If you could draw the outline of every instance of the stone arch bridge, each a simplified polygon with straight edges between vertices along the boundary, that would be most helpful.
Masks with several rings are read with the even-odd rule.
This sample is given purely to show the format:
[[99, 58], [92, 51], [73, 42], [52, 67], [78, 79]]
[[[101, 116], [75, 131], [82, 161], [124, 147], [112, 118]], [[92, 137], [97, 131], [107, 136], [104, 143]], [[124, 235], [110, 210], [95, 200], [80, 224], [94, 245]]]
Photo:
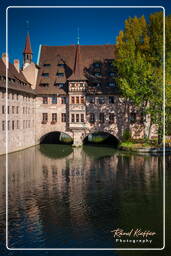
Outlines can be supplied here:
[[94, 127], [89, 129], [82, 129], [78, 128], [72, 129], [55, 129], [55, 127], [54, 127], [50, 129], [49, 128], [48, 126], [47, 129], [43, 129], [36, 137], [37, 137], [37, 144], [40, 144], [43, 137], [48, 136], [48, 134], [57, 132], [62, 133], [63, 133], [69, 136], [73, 139], [73, 143], [72, 145], [76, 147], [82, 146], [84, 139], [89, 135], [94, 133], [101, 132], [107, 133], [114, 136], [118, 142], [121, 140], [121, 136], [118, 135], [118, 133], [117, 129], [110, 129], [103, 127], [104, 128], [100, 127], [98, 129]]

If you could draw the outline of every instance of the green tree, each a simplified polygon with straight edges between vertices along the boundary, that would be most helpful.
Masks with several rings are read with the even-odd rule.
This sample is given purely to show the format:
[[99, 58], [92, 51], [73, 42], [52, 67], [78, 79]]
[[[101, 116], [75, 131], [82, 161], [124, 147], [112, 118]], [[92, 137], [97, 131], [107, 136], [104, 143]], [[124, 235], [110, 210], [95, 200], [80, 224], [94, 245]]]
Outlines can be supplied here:
[[171, 15], [170, 14], [167, 18], [166, 16], [166, 133], [167, 135], [171, 135]]
[[[132, 18], [128, 18], [125, 22], [125, 28], [123, 32], [122, 30], [117, 38], [117, 57], [116, 64], [118, 71], [117, 81], [123, 94], [126, 98], [128, 102], [132, 102], [137, 108], [140, 111], [146, 116], [145, 127], [145, 133], [148, 138], [149, 136], [152, 123], [158, 123], [159, 143], [162, 135], [163, 119], [163, 48], [163, 15], [161, 12], [150, 15], [148, 24], [143, 15], [140, 19], [136, 17]], [[170, 45], [169, 41], [171, 36], [170, 31], [170, 18], [166, 17], [169, 24], [167, 27], [167, 32], [166, 41], [168, 41], [168, 55], [170, 55]], [[130, 104], [128, 104], [128, 111], [129, 113]], [[170, 57], [166, 60], [170, 62]]]

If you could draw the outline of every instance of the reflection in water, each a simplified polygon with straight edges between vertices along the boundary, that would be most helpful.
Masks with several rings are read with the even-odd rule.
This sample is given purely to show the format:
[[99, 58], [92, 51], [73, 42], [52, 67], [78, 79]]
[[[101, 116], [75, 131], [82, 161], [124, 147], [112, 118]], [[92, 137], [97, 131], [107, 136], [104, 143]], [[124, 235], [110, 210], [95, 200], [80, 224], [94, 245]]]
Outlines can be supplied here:
[[63, 158], [67, 156], [73, 152], [71, 151], [73, 151], [71, 146], [66, 145], [62, 145], [62, 146], [59, 144], [40, 144], [39, 147], [40, 152], [44, 155], [50, 158], [54, 158], [55, 159], [59, 158]]
[[[48, 248], [95, 247], [100, 248], [129, 247], [162, 247], [162, 157], [157, 157], [143, 156], [124, 154], [111, 148], [103, 148], [87, 146], [82, 149], [64, 145], [40, 145], [20, 152], [14, 153], [9, 155], [9, 247], [22, 248], [26, 247], [35, 248], [41, 247]], [[116, 244], [110, 231], [118, 227], [123, 228], [126, 230], [140, 228], [144, 230], [151, 230], [157, 233], [151, 245], [140, 245], [132, 244], [128, 245]], [[1, 172], [1, 181], [6, 181], [3, 172]], [[4, 203], [1, 197], [0, 204]]]

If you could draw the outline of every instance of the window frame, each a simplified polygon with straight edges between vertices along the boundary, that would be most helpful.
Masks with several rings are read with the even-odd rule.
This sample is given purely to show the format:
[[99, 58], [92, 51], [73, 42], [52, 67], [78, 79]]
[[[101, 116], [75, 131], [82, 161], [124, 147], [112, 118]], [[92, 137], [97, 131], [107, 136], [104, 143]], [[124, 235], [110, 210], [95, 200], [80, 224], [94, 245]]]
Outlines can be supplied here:
[[[42, 104], [48, 104], [48, 97], [47, 96], [43, 96], [42, 99]], [[45, 101], [45, 99], [46, 99], [46, 100]]]

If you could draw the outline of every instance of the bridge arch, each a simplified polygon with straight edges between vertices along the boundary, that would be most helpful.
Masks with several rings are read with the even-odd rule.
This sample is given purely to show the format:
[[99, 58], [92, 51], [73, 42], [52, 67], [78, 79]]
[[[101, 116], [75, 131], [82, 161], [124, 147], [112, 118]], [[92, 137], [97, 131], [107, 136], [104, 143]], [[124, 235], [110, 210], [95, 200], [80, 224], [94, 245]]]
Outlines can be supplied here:
[[117, 148], [120, 143], [119, 137], [118, 139], [115, 135], [114, 135], [111, 133], [107, 131], [94, 131], [92, 132], [91, 132], [87, 134], [83, 137], [83, 144], [97, 144], [95, 145], [105, 144], [113, 146]]
[[65, 133], [67, 132], [55, 131], [51, 131], [47, 133], [46, 133], [40, 137], [39, 142], [39, 144], [71, 144], [73, 143], [73, 139], [71, 135], [72, 134]]

